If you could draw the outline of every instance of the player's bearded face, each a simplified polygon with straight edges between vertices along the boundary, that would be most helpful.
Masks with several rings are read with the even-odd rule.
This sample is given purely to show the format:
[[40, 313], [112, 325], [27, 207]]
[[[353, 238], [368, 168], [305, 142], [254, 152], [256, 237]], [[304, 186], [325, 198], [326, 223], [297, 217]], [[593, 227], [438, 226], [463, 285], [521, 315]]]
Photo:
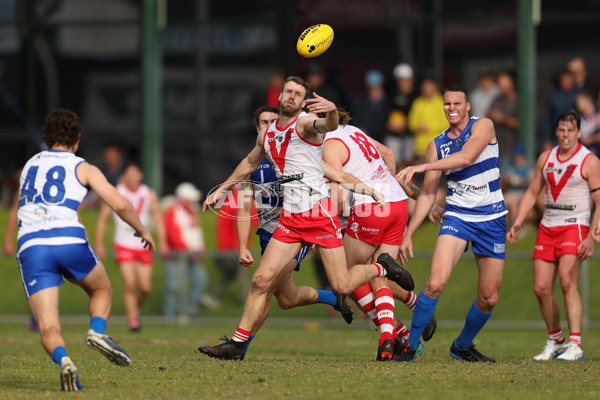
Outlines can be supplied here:
[[281, 115], [290, 117], [298, 114], [302, 106], [304, 99], [305, 95], [305, 91], [303, 87], [293, 82], [289, 82], [284, 88], [280, 97], [280, 111]]

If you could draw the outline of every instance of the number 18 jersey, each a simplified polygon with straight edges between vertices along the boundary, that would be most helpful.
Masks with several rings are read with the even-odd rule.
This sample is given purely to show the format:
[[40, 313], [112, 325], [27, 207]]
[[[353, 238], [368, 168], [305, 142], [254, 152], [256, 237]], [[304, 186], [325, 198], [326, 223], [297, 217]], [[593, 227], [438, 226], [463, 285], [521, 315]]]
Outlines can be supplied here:
[[56, 150], [52, 149], [35, 154], [26, 164], [21, 175], [20, 182], [18, 217], [18, 253], [34, 245], [56, 245], [82, 243], [87, 243], [84, 226], [78, 222], [77, 208], [87, 193], [87, 189], [79, 181], [76, 174], [76, 167], [85, 160], [68, 151]]

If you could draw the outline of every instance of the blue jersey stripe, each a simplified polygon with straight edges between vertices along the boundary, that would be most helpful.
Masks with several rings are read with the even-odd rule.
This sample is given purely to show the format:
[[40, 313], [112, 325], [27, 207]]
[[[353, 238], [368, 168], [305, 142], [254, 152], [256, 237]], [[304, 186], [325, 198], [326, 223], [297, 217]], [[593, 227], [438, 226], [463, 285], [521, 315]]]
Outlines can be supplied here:
[[464, 168], [462, 170], [456, 171], [446, 175], [447, 180], [450, 181], [460, 182], [461, 181], [490, 170], [495, 168], [499, 168], [499, 161], [497, 157], [492, 157]]
[[70, 237], [80, 238], [86, 240], [86, 236], [85, 229], [80, 227], [64, 227], [62, 228], [55, 228], [47, 230], [42, 230], [23, 235], [18, 241], [17, 247], [20, 248], [23, 244], [29, 240], [41, 238]]
[[455, 205], [450, 204], [446, 204], [445, 209], [446, 212], [452, 212], [461, 214], [472, 215], [490, 215], [500, 213], [507, 210], [504, 201], [500, 201], [489, 205], [474, 207], [463, 207]]
[[[73, 210], [76, 212], [81, 202], [71, 199], [66, 199], [61, 203], [47, 203], [42, 200], [41, 196], [34, 197], [33, 203], [46, 205], [51, 206], [63, 206]], [[27, 201], [27, 197], [23, 197], [19, 200], [18, 207], [24, 206], [27, 202], [31, 202], [31, 200]]]

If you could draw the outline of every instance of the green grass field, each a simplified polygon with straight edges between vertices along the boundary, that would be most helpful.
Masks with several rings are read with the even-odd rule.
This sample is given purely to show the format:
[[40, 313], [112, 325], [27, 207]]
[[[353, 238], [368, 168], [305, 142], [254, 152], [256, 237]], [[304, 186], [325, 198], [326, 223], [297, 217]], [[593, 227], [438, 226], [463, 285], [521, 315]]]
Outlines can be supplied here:
[[[146, 326], [140, 334], [131, 334], [122, 326], [114, 326], [111, 331], [133, 358], [133, 365], [125, 368], [114, 366], [99, 353], [88, 348], [83, 342], [86, 325], [67, 325], [64, 330], [70, 355], [79, 369], [84, 392], [79, 398], [99, 399], [114, 398], [160, 399], [221, 398], [279, 399], [283, 398], [382, 399], [410, 398], [445, 399], [570, 399], [597, 399], [600, 395], [600, 334], [597, 330], [588, 334], [586, 340], [586, 361], [573, 363], [555, 361], [538, 363], [530, 360], [543, 344], [543, 333], [538, 331], [484, 330], [476, 340], [481, 351], [498, 359], [498, 364], [473, 364], [452, 360], [448, 355], [448, 349], [458, 330], [441, 328], [426, 346], [426, 352], [413, 363], [403, 364], [394, 362], [382, 363], [374, 361], [378, 334], [370, 329], [347, 326], [335, 326], [315, 330], [315, 325], [298, 321], [286, 327], [267, 324], [258, 334], [243, 362], [226, 362], [211, 359], [196, 352], [197, 345], [215, 344], [219, 336], [232, 331], [233, 325], [159, 326]], [[4, 399], [39, 399], [56, 398], [60, 394], [59, 371], [39, 346], [37, 335], [26, 331], [23, 325], [1, 325], [0, 330], [0, 397]]]
[[[534, 363], [530, 358], [540, 351], [546, 339], [532, 285], [532, 263], [527, 255], [533, 247], [535, 233], [532, 229], [516, 246], [509, 245], [504, 278], [499, 301], [491, 321], [476, 340], [480, 351], [499, 360], [497, 365], [473, 365], [452, 361], [447, 354], [452, 340], [459, 332], [462, 321], [475, 296], [477, 274], [473, 259], [468, 253], [458, 264], [436, 310], [441, 327], [421, 358], [412, 364], [375, 363], [377, 335], [363, 320], [347, 327], [338, 321], [329, 322], [326, 308], [320, 305], [284, 311], [273, 305], [270, 318], [253, 343], [245, 361], [238, 363], [215, 361], [195, 352], [199, 345], [216, 344], [219, 336], [232, 334], [242, 313], [239, 299], [245, 296], [235, 284], [229, 287], [220, 310], [200, 309], [202, 317], [190, 326], [154, 325], [152, 316], [161, 315], [163, 278], [161, 262], [157, 259], [154, 277], [154, 287], [142, 314], [143, 331], [137, 335], [128, 332], [123, 322], [122, 285], [115, 263], [110, 259], [104, 260], [114, 288], [113, 311], [108, 330], [132, 355], [135, 363], [127, 369], [114, 366], [83, 343], [88, 299], [81, 289], [71, 284], [62, 285], [60, 309], [68, 322], [68, 316], [80, 316], [75, 323], [63, 326], [69, 354], [79, 368], [86, 398], [168, 398], [172, 399], [203, 398], [394, 398], [413, 396], [438, 399], [469, 398], [503, 399], [514, 398], [599, 398], [600, 329], [585, 329], [582, 335], [587, 361], [578, 363]], [[5, 283], [0, 294], [0, 399], [29, 399], [54, 398], [60, 394], [58, 370], [40, 346], [38, 336], [25, 328], [28, 311], [15, 258], [1, 256], [0, 261], [0, 279]], [[430, 273], [427, 252], [432, 248], [437, 229], [425, 223], [412, 240], [420, 255], [408, 265], [419, 291]], [[600, 325], [600, 287], [590, 284], [590, 319], [594, 328]], [[310, 259], [295, 276], [298, 284], [318, 285]], [[214, 216], [203, 213], [202, 220], [209, 249], [214, 249]], [[90, 210], [81, 214], [93, 242], [95, 212]], [[590, 260], [589, 282], [600, 281], [599, 259]], [[397, 315], [409, 325], [412, 312], [398, 303]], [[210, 259], [205, 264], [213, 282], [220, 274]], [[5, 223], [6, 211], [0, 209], [0, 225]], [[531, 320], [537, 323], [535, 330], [531, 330]]]

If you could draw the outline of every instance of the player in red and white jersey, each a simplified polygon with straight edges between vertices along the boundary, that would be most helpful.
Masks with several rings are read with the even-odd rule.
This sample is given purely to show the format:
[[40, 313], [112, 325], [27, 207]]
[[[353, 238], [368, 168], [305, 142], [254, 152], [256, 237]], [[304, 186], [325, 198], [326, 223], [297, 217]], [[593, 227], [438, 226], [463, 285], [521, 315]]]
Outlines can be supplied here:
[[[353, 195], [344, 242], [345, 253], [349, 265], [364, 263], [377, 258], [381, 253], [386, 253], [397, 259], [408, 217], [406, 201], [408, 197], [406, 193], [390, 171], [395, 165], [393, 152], [369, 137], [361, 129], [348, 124], [350, 117], [344, 110], [338, 108], [340, 126], [335, 130], [326, 134], [323, 156], [325, 162], [354, 176], [384, 194], [386, 201], [385, 207], [378, 206], [371, 198], [358, 194]], [[382, 361], [391, 360], [395, 352], [401, 352], [406, 346], [402, 336], [408, 333], [406, 327], [398, 321], [394, 321], [394, 293], [403, 302], [414, 307], [418, 296], [401, 288], [384, 278], [375, 278], [368, 283], [355, 290], [353, 295], [358, 304], [381, 330], [377, 359]], [[386, 151], [392, 154], [388, 164], [384, 158]], [[403, 330], [401, 335], [396, 339], [398, 330]], [[394, 286], [392, 292], [390, 285]]]
[[[558, 146], [541, 154], [538, 159], [535, 174], [531, 183], [521, 202], [517, 215], [507, 237], [510, 242], [514, 243], [520, 228], [528, 213], [535, 203], [538, 195], [545, 188], [545, 212], [539, 227], [538, 235], [533, 256], [534, 262], [534, 288], [549, 335], [549, 340], [541, 353], [533, 358], [538, 361], [555, 359], [570, 361], [583, 360], [584, 356], [581, 344], [581, 330], [582, 308], [578, 287], [578, 282], [582, 261], [592, 256], [594, 251], [594, 242], [590, 229], [591, 199], [595, 204], [595, 210], [592, 221], [594, 227], [600, 219], [600, 167], [600, 160], [578, 141], [581, 136], [579, 115], [574, 111], [569, 111], [559, 118], [556, 133], [559, 142]], [[565, 300], [566, 316], [570, 331], [569, 343], [565, 343], [560, 325], [560, 317], [558, 305], [553, 292], [554, 284], [558, 275]]]
[[[115, 257], [124, 282], [123, 300], [129, 326], [132, 331], [139, 331], [139, 314], [143, 304], [151, 289], [153, 260], [152, 253], [136, 240], [132, 233], [132, 229], [114, 213], [114, 239]], [[167, 248], [163, 222], [160, 213], [156, 194], [153, 190], [143, 183], [143, 173], [139, 166], [133, 164], [126, 167], [121, 178], [121, 182], [116, 187], [117, 191], [128, 200], [136, 211], [143, 225], [147, 227], [153, 224], [158, 236], [159, 248], [163, 253]], [[96, 230], [96, 252], [100, 258], [105, 258], [106, 250], [104, 246], [104, 238], [107, 220], [111, 214], [111, 209], [103, 203], [99, 215]]]
[[[216, 346], [201, 346], [199, 351], [214, 358], [234, 360], [243, 360], [245, 353], [245, 345], [269, 302], [278, 277], [303, 245], [315, 245], [322, 258], [332, 287], [339, 294], [345, 295], [377, 276], [386, 276], [411, 289], [414, 285], [409, 273], [395, 263], [389, 256], [378, 259], [378, 263], [357, 265], [347, 268], [337, 213], [331, 203], [323, 176], [335, 182], [353, 186], [353, 190], [376, 197], [380, 204], [383, 196], [351, 175], [332, 168], [322, 162], [323, 133], [338, 129], [338, 112], [333, 103], [315, 93], [313, 99], [306, 100], [310, 87], [304, 80], [298, 77], [289, 77], [284, 84], [280, 98], [280, 117], [266, 130], [261, 130], [258, 135], [256, 145], [250, 153], [238, 166], [232, 175], [214, 192], [209, 195], [203, 206], [203, 211], [219, 200], [228, 188], [243, 179], [256, 169], [266, 154], [274, 164], [277, 176], [284, 190], [283, 211], [277, 228], [252, 279], [252, 286], [247, 298], [241, 322], [232, 339]], [[303, 114], [301, 110], [304, 105], [314, 114], [325, 113], [324, 118]]]

